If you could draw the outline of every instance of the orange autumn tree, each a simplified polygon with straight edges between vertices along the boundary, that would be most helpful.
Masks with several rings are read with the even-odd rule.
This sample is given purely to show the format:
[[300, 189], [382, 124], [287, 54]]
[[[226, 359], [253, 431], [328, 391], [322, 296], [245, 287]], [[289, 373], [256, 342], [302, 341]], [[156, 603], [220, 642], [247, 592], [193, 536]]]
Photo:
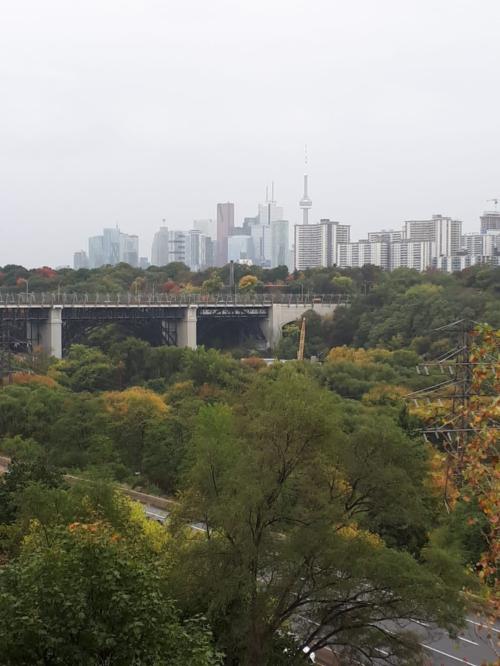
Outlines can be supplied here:
[[[489, 581], [498, 589], [498, 567], [500, 563], [500, 464], [499, 455], [500, 433], [500, 330], [493, 330], [490, 326], [482, 325], [473, 330], [470, 358], [471, 366], [471, 398], [464, 407], [464, 415], [474, 434], [465, 442], [463, 459], [459, 471], [462, 481], [462, 495], [465, 502], [475, 497], [489, 527], [485, 536], [488, 546], [480, 561], [480, 577]], [[497, 596], [497, 610], [500, 610], [500, 603]]]
[[138, 472], [142, 472], [144, 448], [148, 430], [166, 417], [169, 408], [160, 396], [152, 391], [141, 387], [133, 387], [121, 392], [107, 392], [102, 396], [109, 419], [111, 432], [123, 461]]

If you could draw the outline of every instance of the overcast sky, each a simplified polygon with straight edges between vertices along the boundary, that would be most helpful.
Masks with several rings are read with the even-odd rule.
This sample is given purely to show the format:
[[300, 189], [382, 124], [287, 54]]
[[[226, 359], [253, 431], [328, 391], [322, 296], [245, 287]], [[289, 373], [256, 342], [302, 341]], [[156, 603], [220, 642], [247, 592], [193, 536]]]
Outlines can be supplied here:
[[312, 220], [327, 217], [351, 224], [354, 239], [379, 228], [399, 227], [404, 219], [425, 218], [437, 212], [463, 219], [466, 230], [476, 230], [487, 199], [500, 195], [500, 0], [113, 0], [0, 0], [0, 264], [21, 263], [31, 266], [71, 264], [73, 251], [87, 248], [87, 237], [117, 223], [123, 231], [141, 236], [141, 254], [149, 255], [152, 236], [164, 217], [169, 228], [190, 228], [194, 218], [215, 217], [216, 201], [235, 201], [237, 222], [254, 213], [269, 181], [276, 182], [276, 197], [292, 224], [299, 221], [298, 201], [301, 195], [304, 143], [308, 143]]

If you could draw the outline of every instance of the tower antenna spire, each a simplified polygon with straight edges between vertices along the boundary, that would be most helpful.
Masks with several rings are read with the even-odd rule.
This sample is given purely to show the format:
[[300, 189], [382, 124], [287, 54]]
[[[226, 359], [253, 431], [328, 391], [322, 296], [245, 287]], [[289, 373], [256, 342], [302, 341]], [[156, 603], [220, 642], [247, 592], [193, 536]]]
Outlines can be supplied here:
[[308, 160], [307, 143], [305, 146], [305, 162], [304, 185], [304, 192], [299, 204], [300, 209], [302, 210], [303, 222], [304, 225], [308, 224], [309, 220], [309, 210], [312, 206], [312, 201], [308, 193]]

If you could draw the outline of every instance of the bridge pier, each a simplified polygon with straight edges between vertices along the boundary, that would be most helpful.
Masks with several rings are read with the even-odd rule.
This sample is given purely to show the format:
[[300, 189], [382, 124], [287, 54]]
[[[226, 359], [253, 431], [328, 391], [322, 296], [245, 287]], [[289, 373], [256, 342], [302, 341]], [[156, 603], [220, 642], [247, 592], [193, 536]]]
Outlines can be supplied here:
[[183, 319], [180, 320], [177, 325], [177, 347], [185, 347], [193, 349], [197, 348], [197, 305], [189, 305], [185, 310]]
[[39, 345], [47, 355], [62, 359], [63, 342], [62, 337], [63, 332], [62, 311], [62, 306], [53, 306], [48, 311], [48, 319], [45, 321], [27, 321], [27, 339], [35, 346]]

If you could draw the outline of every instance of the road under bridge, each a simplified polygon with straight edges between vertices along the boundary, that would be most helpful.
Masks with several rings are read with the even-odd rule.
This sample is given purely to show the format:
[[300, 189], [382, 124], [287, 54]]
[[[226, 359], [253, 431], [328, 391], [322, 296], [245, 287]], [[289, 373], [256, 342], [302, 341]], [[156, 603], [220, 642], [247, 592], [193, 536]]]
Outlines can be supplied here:
[[272, 348], [277, 344], [282, 334], [283, 326], [298, 319], [307, 311], [312, 309], [321, 316], [331, 316], [338, 305], [346, 302], [342, 296], [326, 296], [316, 295], [298, 296], [236, 295], [215, 297], [202, 295], [171, 297], [164, 295], [135, 295], [39, 294], [0, 295], [0, 336], [4, 346], [14, 340], [18, 345], [30, 348], [41, 348], [50, 355], [61, 359], [68, 347], [88, 331], [103, 324], [120, 323], [147, 329], [155, 343], [196, 349], [200, 327], [210, 322], [239, 322], [243, 329], [259, 331], [267, 347]]

